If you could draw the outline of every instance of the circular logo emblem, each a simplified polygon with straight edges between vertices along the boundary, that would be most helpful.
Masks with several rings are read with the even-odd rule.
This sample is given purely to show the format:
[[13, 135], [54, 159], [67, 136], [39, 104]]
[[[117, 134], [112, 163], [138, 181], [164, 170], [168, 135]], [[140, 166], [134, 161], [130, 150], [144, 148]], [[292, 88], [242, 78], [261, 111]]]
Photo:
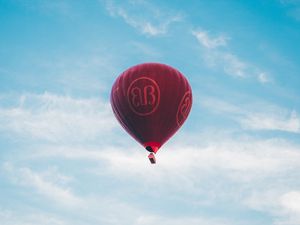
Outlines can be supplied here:
[[132, 109], [132, 111], [141, 116], [144, 116], [152, 114], [157, 108], [159, 104], [160, 100], [160, 91], [159, 87], [155, 81], [154, 80], [147, 77], [141, 77], [131, 82], [127, 91], [127, 96], [130, 108]]
[[186, 119], [190, 111], [192, 102], [192, 96], [190, 91], [187, 91], [182, 98], [177, 111], [177, 114], [176, 119], [177, 117], [177, 122], [178, 126], [181, 126]]

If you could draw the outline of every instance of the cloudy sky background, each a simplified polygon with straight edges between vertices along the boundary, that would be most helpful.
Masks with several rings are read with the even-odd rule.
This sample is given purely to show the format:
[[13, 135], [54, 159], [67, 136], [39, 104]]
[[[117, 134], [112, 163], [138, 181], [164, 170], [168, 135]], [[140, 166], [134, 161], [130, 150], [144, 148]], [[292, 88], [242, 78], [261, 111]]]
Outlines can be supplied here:
[[[133, 0], [127, 1], [99, 0], [82, 1], [64, 0], [0, 0], [0, 225], [83, 225], [87, 224], [130, 225], [220, 225], [295, 225], [300, 224], [300, 53], [300, 2], [296, 0], [230, 1], [205, 1], [189, 0], [155, 1]], [[116, 77], [127, 68], [143, 62], [162, 62], [178, 68], [189, 80], [193, 90], [194, 103], [191, 114], [182, 128], [161, 150], [157, 156], [158, 165], [153, 166], [148, 162], [147, 153], [130, 137], [122, 129], [113, 116], [109, 101], [110, 89]]]

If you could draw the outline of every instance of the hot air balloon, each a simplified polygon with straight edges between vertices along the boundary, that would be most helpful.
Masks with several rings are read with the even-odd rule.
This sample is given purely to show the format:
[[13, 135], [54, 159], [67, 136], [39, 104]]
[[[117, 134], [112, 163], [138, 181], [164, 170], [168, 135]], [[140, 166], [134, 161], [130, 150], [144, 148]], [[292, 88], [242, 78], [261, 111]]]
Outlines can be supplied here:
[[132, 67], [123, 72], [116, 80], [112, 87], [110, 101], [115, 116], [124, 129], [150, 153], [148, 157], [151, 163], [156, 163], [155, 155], [160, 148], [183, 124], [187, 118], [190, 112], [192, 104], [192, 90], [187, 80], [182, 73], [168, 65], [157, 63], [144, 63]]

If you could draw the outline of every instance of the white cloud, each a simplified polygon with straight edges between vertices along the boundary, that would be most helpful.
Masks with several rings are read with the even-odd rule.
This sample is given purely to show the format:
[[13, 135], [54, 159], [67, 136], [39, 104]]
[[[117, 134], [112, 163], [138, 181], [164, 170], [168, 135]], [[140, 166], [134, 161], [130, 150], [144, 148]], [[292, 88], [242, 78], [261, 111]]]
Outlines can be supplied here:
[[271, 81], [270, 80], [268, 76], [265, 72], [262, 72], [258, 74], [258, 78], [259, 82], [263, 83], [267, 83]]
[[[292, 144], [287, 141], [275, 139], [263, 140], [254, 139], [249, 137], [239, 138], [220, 137], [212, 136], [205, 138], [197, 134], [196, 142], [188, 145], [179, 143], [166, 145], [157, 153], [157, 165], [151, 165], [148, 161], [146, 151], [134, 146], [126, 151], [122, 148], [87, 146], [82, 147], [74, 146], [43, 146], [29, 153], [31, 162], [61, 158], [65, 159], [65, 164], [72, 160], [81, 161], [76, 165], [83, 170], [86, 175], [109, 185], [111, 180], [120, 182], [123, 190], [113, 192], [115, 199], [110, 195], [105, 198], [101, 197], [102, 193], [91, 193], [92, 197], [85, 198], [85, 207], [80, 211], [83, 217], [89, 217], [90, 221], [105, 222], [105, 224], [128, 224], [140, 224], [151, 225], [161, 221], [165, 224], [205, 224], [209, 225], [222, 224], [246, 224], [239, 221], [226, 221], [223, 216], [219, 216], [214, 220], [204, 217], [193, 215], [189, 216], [179, 215], [175, 218], [165, 214], [158, 214], [141, 203], [137, 207], [135, 203], [126, 200], [122, 197], [133, 193], [148, 198], [159, 198], [164, 205], [169, 198], [192, 206], [200, 210], [209, 206], [213, 207], [220, 204], [245, 210], [253, 209], [273, 215], [277, 218], [276, 223], [296, 220], [289, 216], [281, 215], [282, 202], [287, 202], [290, 197], [280, 197], [285, 193], [289, 193], [289, 186], [295, 179], [299, 179], [300, 159], [299, 146]], [[31, 173], [38, 174], [42, 179], [55, 184], [60, 187], [65, 187], [61, 182], [70, 182], [68, 178], [53, 175], [51, 179], [48, 178], [49, 171], [36, 173], [31, 170]], [[19, 170], [28, 180], [34, 180], [32, 175], [28, 176], [28, 171]], [[237, 110], [229, 105], [225, 107], [233, 110]], [[100, 219], [98, 214], [107, 215]], [[116, 212], [119, 216], [113, 216]]]
[[120, 17], [129, 25], [140, 31], [142, 33], [147, 35], [154, 36], [161, 35], [167, 33], [170, 25], [175, 22], [181, 21], [182, 17], [178, 14], [171, 14], [165, 11], [159, 9], [153, 5], [145, 1], [129, 1], [121, 3], [120, 2], [116, 3], [115, 1], [111, 0], [106, 0], [106, 8], [110, 15]]
[[243, 62], [238, 58], [236, 56], [229, 53], [217, 53], [215, 56], [217, 57], [212, 60], [220, 60], [220, 62], [224, 63], [223, 68], [226, 74], [231, 75], [237, 77], [245, 77], [249, 75], [248, 66], [245, 62]]
[[295, 133], [300, 133], [300, 118], [295, 110], [291, 110], [274, 105], [265, 102], [257, 103], [247, 103], [247, 105], [242, 104], [238, 106], [224, 101], [212, 98], [204, 98], [201, 102], [204, 107], [216, 113], [222, 113], [222, 115], [233, 120], [237, 121], [243, 128], [251, 130], [274, 130], [290, 132]]
[[0, 207], [0, 217], [1, 225], [35, 225], [39, 224], [48, 225], [65, 225], [70, 224], [72, 223], [68, 223], [63, 219], [51, 214], [48, 214], [44, 212], [27, 212], [21, 211], [23, 212], [16, 212], [16, 211], [1, 209]]
[[149, 215], [143, 215], [138, 217], [135, 224], [138, 225], [154, 225], [158, 224], [171, 225], [182, 225], [186, 224], [193, 225], [200, 225], [198, 224], [205, 225], [217, 225], [222, 224], [227, 225], [231, 224], [232, 225], [232, 221], [229, 222], [229, 221], [217, 219], [212, 219], [197, 217], [185, 217], [187, 218], [181, 217], [176, 217], [176, 216], [172, 218], [170, 216], [169, 218], [161, 216]]
[[[298, 214], [299, 216], [300, 214], [300, 191], [291, 191], [284, 194], [280, 197], [280, 202], [283, 207], [289, 212]], [[300, 219], [300, 216], [299, 217]]]
[[[85, 168], [85, 172], [100, 177], [106, 176], [135, 184], [122, 188], [122, 196], [128, 192], [134, 192], [139, 195], [142, 186], [142, 193], [148, 193], [155, 197], [167, 195], [171, 199], [176, 198], [178, 202], [185, 202], [199, 208], [212, 205], [225, 204], [245, 210], [253, 209], [275, 216], [275, 224], [293, 224], [287, 221], [296, 221], [293, 216], [298, 209], [298, 193], [289, 191], [290, 184], [299, 179], [300, 159], [299, 146], [292, 144], [287, 141], [277, 139], [261, 140], [250, 138], [211, 137], [207, 139], [199, 135], [197, 140], [201, 140], [202, 147], [198, 147], [198, 142], [189, 145], [173, 144], [164, 146], [157, 154], [157, 165], [152, 165], [148, 162], [147, 153], [135, 147], [125, 152], [120, 148], [105, 148], [100, 150], [96, 148], [62, 148], [58, 149], [54, 146], [43, 151], [34, 151], [32, 158], [38, 160], [42, 158], [62, 157], [68, 160], [85, 160], [97, 162], [98, 166]], [[132, 224], [154, 224], [158, 221], [164, 221], [164, 224], [195, 224], [199, 223], [208, 224], [226, 224], [221, 215], [216, 222], [206, 218], [177, 216], [176, 220], [163, 215], [157, 215], [150, 210], [147, 214], [144, 210], [136, 211], [134, 206], [130, 209], [131, 217], [124, 219]], [[228, 224], [244, 224], [237, 221], [229, 221]], [[132, 215], [139, 215], [134, 220]], [[164, 201], [164, 197], [160, 197]]]
[[70, 188], [66, 187], [66, 181], [70, 180], [71, 178], [61, 174], [56, 170], [51, 169], [44, 172], [36, 172], [27, 167], [16, 168], [10, 163], [7, 162], [3, 164], [3, 169], [5, 170], [9, 177], [11, 177], [13, 182], [20, 185], [27, 187], [31, 187], [35, 189], [39, 194], [47, 198], [52, 201], [63, 204], [66, 206], [77, 206], [81, 204], [82, 200], [78, 197], [73, 194]]
[[268, 189], [265, 188], [261, 190], [258, 190], [250, 195], [249, 197], [244, 200], [244, 204], [253, 209], [257, 210], [261, 212], [267, 213], [274, 218], [274, 225], [298, 225], [300, 222], [300, 192], [293, 190], [289, 190], [289, 187], [283, 184], [275, 186], [271, 184], [265, 184], [270, 188]]
[[[148, 161], [146, 151], [144, 152], [137, 148], [133, 148], [126, 152], [122, 149], [114, 148], [108, 148], [102, 149], [90, 148], [54, 147], [33, 152], [32, 158], [37, 158], [62, 157], [71, 160], [77, 159], [103, 162], [99, 165], [106, 165], [105, 169], [116, 176], [138, 178], [158, 186], [160, 182], [173, 182], [179, 186], [190, 185], [185, 181], [192, 182], [199, 180], [204, 179], [216, 173], [222, 173], [228, 179], [243, 183], [269, 176], [277, 175], [279, 171], [285, 172], [299, 168], [300, 162], [300, 154], [297, 147], [280, 140], [269, 140], [263, 141], [248, 139], [244, 139], [232, 140], [224, 139], [218, 143], [214, 143], [213, 140], [208, 141], [201, 137], [198, 138], [207, 143], [205, 147], [169, 146], [165, 147], [157, 154], [157, 165], [151, 165]], [[103, 172], [103, 167], [100, 171], [97, 167], [96, 170]]]
[[194, 175], [200, 178], [207, 175], [206, 173], [211, 172], [222, 171], [225, 173], [230, 171], [231, 175], [238, 175], [238, 180], [257, 179], [257, 176], [267, 176], [273, 173], [274, 174], [283, 169], [287, 170], [291, 167], [299, 167], [300, 159], [300, 153], [297, 153], [297, 148], [288, 145], [277, 141], [255, 141], [251, 140], [227, 141], [223, 140], [221, 144], [211, 144], [207, 147], [203, 148], [199, 148], [179, 146], [180, 147], [171, 146], [162, 153], [157, 156], [159, 168], [161, 172], [153, 171], [152, 165], [144, 165], [146, 160], [137, 155], [125, 154], [120, 151], [104, 155], [110, 163], [113, 170], [123, 171], [126, 173], [143, 176], [146, 169], [152, 176], [148, 179], [155, 179], [161, 175], [165, 178], [164, 174], [174, 173], [178, 175], [179, 180], [181, 175]]
[[266, 83], [270, 81], [270, 80], [267, 76], [266, 72], [264, 72], [247, 62], [241, 59], [230, 51], [228, 50], [221, 50], [220, 47], [228, 47], [228, 41], [230, 38], [224, 35], [220, 35], [212, 37], [207, 31], [203, 30], [192, 31], [192, 33], [196, 38], [203, 48], [203, 57], [205, 62], [209, 67], [223, 70], [225, 74], [235, 77], [242, 78], [252, 77], [256, 79], [262, 83]]
[[296, 133], [300, 133], [300, 118], [295, 111], [291, 111], [289, 115], [286, 113], [284, 113], [281, 111], [277, 112], [272, 112], [271, 114], [267, 113], [247, 113], [246, 117], [242, 118], [239, 120], [242, 126], [243, 126], [247, 129], [260, 130], [276, 130]]
[[93, 196], [93, 198], [87, 199], [89, 201], [83, 202], [82, 207], [67, 209], [64, 207], [54, 215], [43, 213], [37, 208], [27, 207], [23, 207], [21, 211], [14, 211], [7, 209], [0, 209], [0, 214], [1, 224], [6, 225], [15, 225], [52, 224], [56, 225], [77, 224], [79, 225], [84, 224], [103, 224], [116, 225], [120, 224], [129, 225], [153, 225], [159, 223], [176, 225], [183, 224], [199, 224], [199, 223], [207, 225], [226, 224], [231, 224], [221, 217], [217, 216], [213, 219], [205, 216], [199, 216], [197, 215], [193, 216], [175, 215], [177, 216], [156, 212], [156, 210], [149, 210], [139, 204], [129, 203], [118, 200], [108, 197], [99, 198], [99, 196]]
[[[21, 137], [30, 137], [54, 142], [71, 141], [93, 140], [110, 131], [116, 126], [116, 123], [111, 110], [110, 104], [100, 99], [92, 98], [76, 98], [48, 93], [42, 94], [25, 94], [13, 100], [18, 102], [17, 104], [4, 107], [0, 107], [0, 130], [9, 133], [15, 134]], [[8, 97], [0, 100], [4, 104], [5, 101], [12, 101], [12, 98]]]
[[212, 49], [215, 48], [222, 46], [226, 46], [227, 44], [228, 37], [224, 36], [225, 35], [220, 35], [214, 38], [209, 36], [208, 32], [207, 32], [203, 30], [199, 30], [197, 31], [193, 31], [192, 34], [196, 37], [200, 44], [201, 44], [206, 48]]
[[209, 51], [211, 50], [205, 50], [204, 53], [203, 57], [205, 62], [209, 67], [218, 69], [218, 68], [223, 70], [226, 74], [234, 77], [245, 78], [249, 76], [252, 71], [249, 71], [249, 67], [248, 64], [242, 61], [236, 56], [230, 53], [216, 50]]

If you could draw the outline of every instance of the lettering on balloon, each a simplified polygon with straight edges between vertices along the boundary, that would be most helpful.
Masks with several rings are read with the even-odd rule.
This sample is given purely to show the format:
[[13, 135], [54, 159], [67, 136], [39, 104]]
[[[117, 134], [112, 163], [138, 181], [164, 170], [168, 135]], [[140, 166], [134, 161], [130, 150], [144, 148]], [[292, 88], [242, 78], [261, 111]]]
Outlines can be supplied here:
[[177, 119], [177, 125], [180, 126], [183, 124], [187, 117], [190, 111], [192, 103], [192, 96], [190, 91], [187, 91], [182, 98], [178, 108], [176, 117]]
[[159, 104], [160, 100], [160, 91], [159, 87], [155, 81], [154, 80], [147, 77], [141, 77], [131, 82], [127, 91], [127, 96], [130, 108], [132, 109], [132, 111], [141, 116], [144, 116], [152, 114], [157, 108]]

